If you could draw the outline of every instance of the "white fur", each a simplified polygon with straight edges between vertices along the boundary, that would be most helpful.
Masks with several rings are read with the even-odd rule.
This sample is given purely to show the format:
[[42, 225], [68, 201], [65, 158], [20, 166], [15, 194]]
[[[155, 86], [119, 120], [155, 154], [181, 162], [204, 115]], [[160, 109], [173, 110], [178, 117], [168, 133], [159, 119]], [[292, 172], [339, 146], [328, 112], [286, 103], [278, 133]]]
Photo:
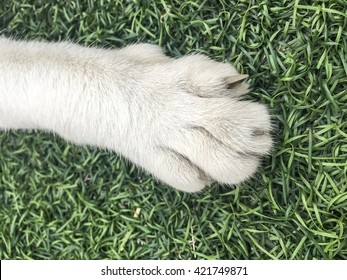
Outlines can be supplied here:
[[174, 59], [165, 56], [159, 47], [146, 44], [133, 45], [119, 50], [109, 50], [84, 47], [67, 42], [57, 43], [31, 42], [17, 41], [0, 37], [0, 129], [40, 129], [53, 132], [74, 143], [91, 145], [112, 150], [124, 156], [153, 174], [162, 181], [180, 190], [191, 192], [199, 191], [214, 181], [229, 184], [235, 184], [250, 177], [256, 170], [261, 156], [269, 152], [271, 147], [270, 128], [270, 118], [265, 106], [247, 101], [242, 101], [238, 98], [247, 92], [247, 85], [239, 82], [246, 77], [240, 74], [229, 64], [215, 62], [202, 55], [192, 55]]

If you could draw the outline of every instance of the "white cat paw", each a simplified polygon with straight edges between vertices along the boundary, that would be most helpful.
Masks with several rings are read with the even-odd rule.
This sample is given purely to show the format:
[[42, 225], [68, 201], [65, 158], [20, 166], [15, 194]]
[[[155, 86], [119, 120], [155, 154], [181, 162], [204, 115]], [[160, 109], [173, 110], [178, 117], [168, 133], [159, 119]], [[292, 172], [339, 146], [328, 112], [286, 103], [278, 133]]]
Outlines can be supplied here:
[[242, 81], [248, 76], [239, 74], [235, 68], [229, 64], [215, 62], [201, 55], [192, 55], [170, 62], [162, 72], [168, 74], [166, 82], [162, 81], [159, 106], [166, 107], [157, 116], [156, 124], [153, 134], [155, 144], [151, 152], [153, 156], [147, 167], [153, 174], [166, 183], [184, 191], [191, 192], [202, 190], [205, 186], [217, 181], [224, 184], [236, 184], [251, 177], [256, 171], [262, 157], [268, 154], [272, 146], [272, 141], [270, 135], [271, 125], [270, 116], [265, 106], [254, 102], [240, 100], [240, 96], [247, 93], [249, 87]]

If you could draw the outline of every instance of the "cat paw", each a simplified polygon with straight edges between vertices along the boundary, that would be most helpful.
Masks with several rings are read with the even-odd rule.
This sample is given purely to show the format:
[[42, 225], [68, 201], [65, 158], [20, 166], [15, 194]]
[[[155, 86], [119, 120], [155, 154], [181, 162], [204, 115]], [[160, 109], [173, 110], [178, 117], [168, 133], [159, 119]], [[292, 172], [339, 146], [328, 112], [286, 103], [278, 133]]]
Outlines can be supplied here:
[[152, 153], [155, 160], [151, 162], [150, 171], [161, 180], [178, 189], [188, 192], [194, 192], [202, 190], [205, 186], [215, 182], [231, 185], [239, 183], [251, 177], [256, 171], [262, 157], [270, 152], [272, 145], [272, 140], [270, 135], [271, 125], [270, 116], [266, 107], [258, 103], [242, 100], [238, 97], [247, 93], [249, 87], [243, 81], [247, 76], [238, 73], [236, 69], [229, 64], [215, 62], [201, 55], [193, 55], [173, 61], [170, 65], [174, 70], [171, 74], [171, 79], [161, 85], [163, 102], [165, 109], [158, 117], [158, 129], [154, 132], [157, 139]]

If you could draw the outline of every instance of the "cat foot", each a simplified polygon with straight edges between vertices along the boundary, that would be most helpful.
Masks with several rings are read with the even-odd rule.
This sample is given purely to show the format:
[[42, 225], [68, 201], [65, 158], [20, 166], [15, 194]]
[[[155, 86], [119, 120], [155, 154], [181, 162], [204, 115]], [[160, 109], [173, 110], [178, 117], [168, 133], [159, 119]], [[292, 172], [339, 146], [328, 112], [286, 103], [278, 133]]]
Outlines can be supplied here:
[[260, 104], [248, 101], [240, 100], [240, 96], [246, 94], [248, 90], [248, 85], [242, 81], [248, 76], [239, 74], [235, 68], [229, 64], [219, 63], [200, 55], [194, 55], [175, 60], [171, 64], [174, 73], [169, 74], [177, 80], [170, 79], [171, 86], [163, 87], [161, 99], [164, 98], [165, 110], [159, 116], [159, 129], [155, 132], [161, 155], [156, 154], [160, 163], [150, 171], [163, 181], [179, 189], [189, 192], [195, 192], [214, 181], [232, 185], [247, 179], [255, 173], [262, 157], [268, 154], [272, 146], [272, 140], [270, 135], [271, 125], [270, 116], [266, 107]]

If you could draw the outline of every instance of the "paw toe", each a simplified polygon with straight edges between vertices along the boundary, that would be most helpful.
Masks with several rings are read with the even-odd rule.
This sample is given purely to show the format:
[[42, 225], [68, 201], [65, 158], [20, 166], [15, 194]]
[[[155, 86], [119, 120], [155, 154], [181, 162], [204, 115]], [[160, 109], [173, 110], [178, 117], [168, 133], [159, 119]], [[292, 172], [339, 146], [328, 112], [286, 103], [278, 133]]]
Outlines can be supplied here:
[[189, 92], [194, 95], [207, 98], [228, 96], [233, 97], [244, 95], [248, 92], [248, 85], [242, 81], [246, 79], [248, 75], [238, 73], [238, 71], [230, 64], [217, 62], [212, 60], [207, 57], [200, 55], [194, 55], [182, 58], [187, 66], [186, 81], [186, 86]]

